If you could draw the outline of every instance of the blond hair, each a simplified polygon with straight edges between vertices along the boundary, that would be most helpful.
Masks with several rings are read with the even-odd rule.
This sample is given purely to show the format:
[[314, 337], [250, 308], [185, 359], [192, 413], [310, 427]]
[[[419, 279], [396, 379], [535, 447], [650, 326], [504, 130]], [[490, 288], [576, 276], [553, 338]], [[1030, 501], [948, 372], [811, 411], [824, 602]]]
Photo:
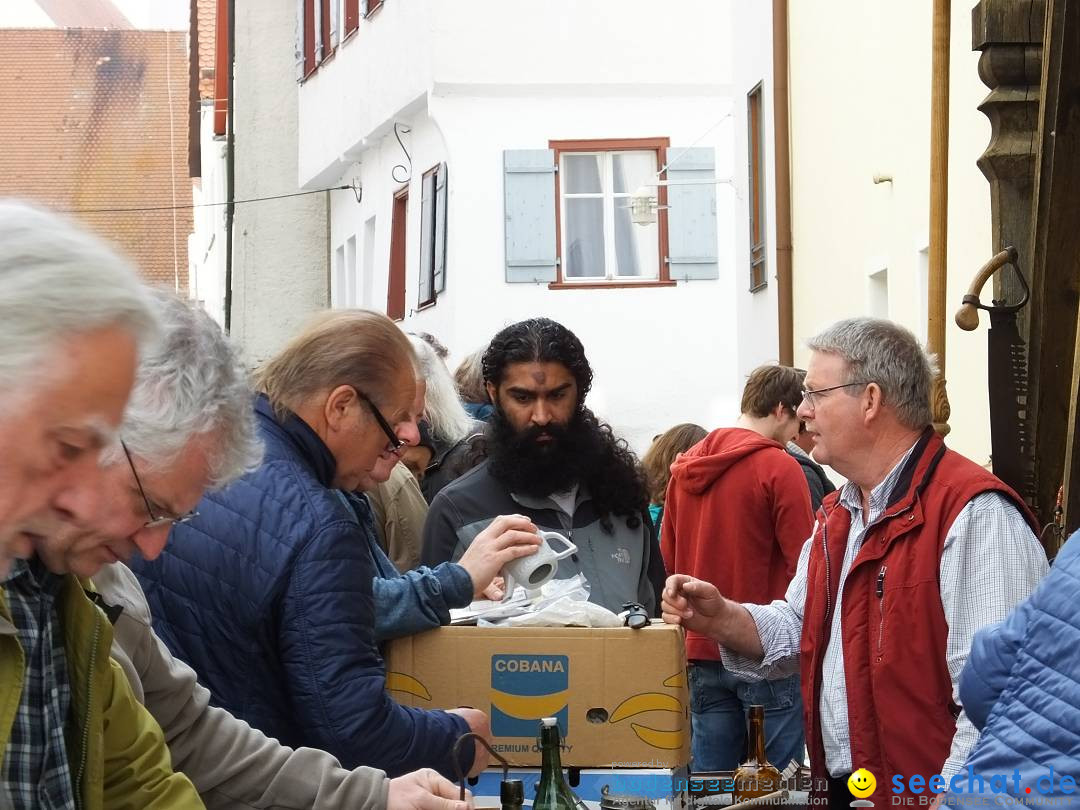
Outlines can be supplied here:
[[367, 310], [341, 310], [320, 314], [257, 373], [257, 386], [269, 399], [279, 417], [319, 393], [344, 385], [352, 386], [381, 406], [390, 398], [393, 386], [402, 372], [413, 374], [416, 363], [413, 350], [406, 335], [385, 315]]

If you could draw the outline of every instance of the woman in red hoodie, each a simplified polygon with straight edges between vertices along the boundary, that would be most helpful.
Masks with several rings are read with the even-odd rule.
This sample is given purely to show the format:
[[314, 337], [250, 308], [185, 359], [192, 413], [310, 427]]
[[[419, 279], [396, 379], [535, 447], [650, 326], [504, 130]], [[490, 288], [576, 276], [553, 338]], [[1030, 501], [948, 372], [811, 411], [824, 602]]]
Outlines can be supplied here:
[[[674, 462], [667, 491], [660, 546], [668, 573], [684, 573], [713, 583], [725, 596], [740, 602], [766, 603], [783, 597], [813, 523], [808, 485], [799, 465], [785, 450], [785, 444], [797, 434], [800, 422], [795, 413], [801, 399], [802, 375], [797, 369], [780, 366], [761, 366], [749, 376], [743, 394], [737, 427], [717, 429]], [[697, 772], [735, 769], [743, 759], [746, 742], [746, 709], [755, 703], [766, 706], [766, 750], [769, 760], [782, 769], [793, 759], [802, 762], [804, 749], [803, 721], [798, 674], [778, 681], [744, 682], [722, 668], [718, 644], [705, 637], [689, 632], [686, 641], [691, 695], [693, 768]]]

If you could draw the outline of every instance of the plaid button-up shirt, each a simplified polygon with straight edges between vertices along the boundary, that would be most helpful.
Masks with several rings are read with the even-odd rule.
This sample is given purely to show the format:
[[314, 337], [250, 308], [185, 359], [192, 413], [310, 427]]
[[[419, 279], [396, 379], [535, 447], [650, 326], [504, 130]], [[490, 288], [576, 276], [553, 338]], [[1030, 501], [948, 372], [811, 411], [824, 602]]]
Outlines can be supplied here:
[[26, 663], [24, 684], [0, 770], [8, 802], [16, 810], [75, 810], [75, 794], [64, 734], [71, 701], [71, 690], [66, 663], [64, 640], [56, 604], [64, 582], [63, 577], [48, 572], [36, 557], [31, 561], [16, 560], [2, 584]]

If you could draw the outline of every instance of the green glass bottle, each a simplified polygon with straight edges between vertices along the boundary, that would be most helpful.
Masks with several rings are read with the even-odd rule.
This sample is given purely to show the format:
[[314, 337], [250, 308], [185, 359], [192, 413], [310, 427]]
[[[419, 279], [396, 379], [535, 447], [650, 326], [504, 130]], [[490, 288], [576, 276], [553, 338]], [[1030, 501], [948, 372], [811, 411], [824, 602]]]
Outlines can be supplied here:
[[542, 718], [540, 723], [539, 738], [542, 756], [542, 766], [541, 775], [533, 805], [533, 810], [576, 810], [577, 806], [576, 798], [565, 779], [561, 764], [560, 733], [556, 718]]

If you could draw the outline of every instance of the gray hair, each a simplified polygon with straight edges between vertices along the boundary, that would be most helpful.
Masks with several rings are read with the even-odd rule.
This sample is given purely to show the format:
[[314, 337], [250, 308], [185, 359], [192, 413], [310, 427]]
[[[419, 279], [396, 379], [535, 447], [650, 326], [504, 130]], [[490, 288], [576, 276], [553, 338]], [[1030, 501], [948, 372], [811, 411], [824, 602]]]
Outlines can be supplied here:
[[26, 393], [49, 379], [59, 365], [48, 358], [65, 339], [115, 325], [128, 331], [141, 349], [155, 334], [156, 326], [145, 287], [139, 281], [132, 265], [103, 241], [67, 219], [16, 200], [0, 199], [0, 391]]
[[121, 432], [130, 451], [153, 468], [167, 467], [194, 438], [210, 436], [210, 489], [220, 489], [259, 465], [263, 448], [256, 434], [252, 392], [245, 367], [219, 326], [202, 310], [165, 289], [153, 289], [150, 295], [162, 326], [162, 336], [151, 352], [141, 359]]
[[840, 356], [846, 363], [845, 382], [874, 382], [880, 387], [883, 399], [895, 412], [902, 425], [913, 429], [922, 429], [932, 422], [930, 398], [931, 384], [936, 367], [935, 359], [919, 343], [914, 334], [904, 327], [889, 320], [861, 317], [839, 321], [805, 343], [813, 351]]
[[430, 424], [432, 436], [438, 441], [453, 444], [477, 431], [476, 425], [465, 410], [459, 397], [454, 381], [446, 367], [430, 344], [415, 335], [409, 335], [417, 360], [418, 376], [426, 382], [425, 413]]

